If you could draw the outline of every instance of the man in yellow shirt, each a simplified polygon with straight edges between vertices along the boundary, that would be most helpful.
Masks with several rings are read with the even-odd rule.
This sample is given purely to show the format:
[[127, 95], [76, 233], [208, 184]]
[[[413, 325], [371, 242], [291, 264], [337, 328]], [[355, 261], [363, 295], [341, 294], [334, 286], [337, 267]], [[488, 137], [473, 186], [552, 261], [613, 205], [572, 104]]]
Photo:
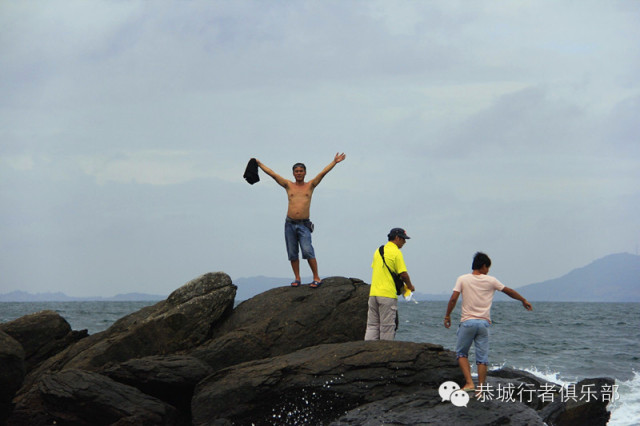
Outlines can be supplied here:
[[364, 340], [394, 340], [396, 331], [397, 307], [397, 295], [395, 283], [389, 270], [399, 275], [409, 290], [415, 291], [405, 265], [401, 249], [409, 238], [403, 228], [393, 228], [388, 235], [388, 243], [383, 247], [384, 262], [379, 250], [374, 251], [372, 266], [372, 276], [370, 293], [368, 301], [368, 313], [367, 326]]

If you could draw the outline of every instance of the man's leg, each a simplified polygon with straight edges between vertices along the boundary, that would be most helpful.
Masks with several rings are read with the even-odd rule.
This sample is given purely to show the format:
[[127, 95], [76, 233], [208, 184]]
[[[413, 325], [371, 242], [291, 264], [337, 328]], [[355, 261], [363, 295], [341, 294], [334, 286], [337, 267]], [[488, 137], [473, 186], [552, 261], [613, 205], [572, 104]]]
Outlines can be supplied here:
[[470, 365], [467, 357], [458, 357], [458, 363], [460, 368], [464, 376], [466, 384], [461, 388], [466, 389], [471, 389], [475, 386], [472, 378]]
[[377, 301], [375, 297], [368, 297], [368, 308], [367, 325], [364, 340], [380, 340], [380, 318], [378, 309], [378, 305]]
[[284, 232], [287, 252], [296, 281], [300, 282], [300, 277], [298, 251], [298, 241], [294, 224], [287, 222], [285, 222]]
[[308, 261], [311, 270], [313, 275], [313, 280], [317, 282], [321, 281], [318, 271], [317, 261], [315, 257], [315, 253], [312, 245], [311, 232], [306, 226], [302, 225], [298, 225], [297, 230], [297, 235], [300, 247], [302, 253], [302, 257]]
[[465, 378], [465, 383], [462, 389], [471, 389], [475, 387], [471, 374], [471, 368], [468, 359], [468, 353], [475, 336], [476, 328], [473, 320], [468, 320], [461, 323], [457, 331], [456, 352], [459, 366]]
[[378, 296], [377, 299], [379, 303], [380, 321], [380, 340], [395, 340], [396, 328], [397, 304], [397, 299]]
[[478, 373], [478, 377], [479, 387], [486, 384], [486, 379], [488, 367], [487, 364], [477, 364]]
[[300, 272], [299, 263], [300, 265], [299, 259], [295, 259], [297, 260], [292, 260], [291, 263], [292, 269], [296, 280], [300, 281]]
[[476, 361], [478, 372], [478, 377], [479, 385], [483, 385], [486, 383], [489, 349], [489, 345], [490, 323], [487, 321], [483, 321], [478, 327], [477, 333], [475, 339]]
[[313, 274], [314, 280], [320, 282], [321, 280], [318, 274], [318, 270], [317, 261], [315, 258], [309, 258], [308, 261], [310, 267]]

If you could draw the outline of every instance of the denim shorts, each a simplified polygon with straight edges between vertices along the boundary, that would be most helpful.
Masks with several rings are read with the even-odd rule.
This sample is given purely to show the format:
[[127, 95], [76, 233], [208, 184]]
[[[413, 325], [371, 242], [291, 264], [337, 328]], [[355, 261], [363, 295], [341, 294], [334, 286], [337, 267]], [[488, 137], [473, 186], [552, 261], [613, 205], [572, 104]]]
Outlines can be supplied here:
[[312, 259], [316, 257], [312, 245], [311, 236], [311, 232], [303, 222], [293, 222], [288, 219], [285, 223], [285, 238], [287, 251], [289, 260], [292, 261], [298, 260], [299, 256], [298, 255], [299, 250], [298, 247], [300, 247], [303, 259]]
[[458, 358], [468, 358], [468, 353], [472, 343], [474, 343], [475, 351], [476, 364], [488, 364], [489, 344], [489, 330], [491, 326], [489, 321], [481, 319], [471, 319], [465, 321], [460, 324], [457, 333], [456, 353]]

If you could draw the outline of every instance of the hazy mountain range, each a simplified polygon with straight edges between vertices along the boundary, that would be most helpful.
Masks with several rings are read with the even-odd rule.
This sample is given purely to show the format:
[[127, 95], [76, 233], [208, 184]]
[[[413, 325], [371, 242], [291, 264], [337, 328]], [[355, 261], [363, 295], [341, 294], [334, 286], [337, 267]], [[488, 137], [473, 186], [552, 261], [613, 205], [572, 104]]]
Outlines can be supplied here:
[[[575, 269], [563, 276], [550, 280], [518, 287], [517, 290], [530, 301], [606, 302], [640, 302], [640, 256], [627, 253], [619, 253], [603, 257], [581, 268]], [[0, 302], [74, 301], [152, 301], [165, 299], [168, 295], [157, 295], [137, 293], [120, 294], [112, 297], [89, 297], [81, 298], [68, 296], [61, 292], [32, 294], [21, 291], [16, 291], [0, 295]], [[275, 287], [288, 285], [290, 278], [281, 278], [257, 276], [252, 277], [233, 279], [234, 284], [238, 286], [236, 300], [241, 301]], [[430, 294], [417, 292], [415, 296], [417, 300], [448, 300], [451, 294]], [[495, 300], [509, 300], [507, 296], [499, 293]], [[303, 283], [312, 282], [312, 277], [303, 277]]]

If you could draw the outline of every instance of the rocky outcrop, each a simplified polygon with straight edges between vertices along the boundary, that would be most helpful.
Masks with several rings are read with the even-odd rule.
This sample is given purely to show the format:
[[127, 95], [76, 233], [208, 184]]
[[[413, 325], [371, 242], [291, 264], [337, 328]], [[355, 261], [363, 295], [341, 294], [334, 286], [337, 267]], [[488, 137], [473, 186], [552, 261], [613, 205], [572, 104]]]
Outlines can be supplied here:
[[[454, 353], [434, 344], [393, 341], [364, 342], [369, 286], [360, 280], [341, 277], [326, 278], [319, 289], [283, 287], [275, 288], [233, 307], [236, 288], [225, 273], [204, 274], [179, 288], [166, 300], [122, 318], [106, 331], [84, 338], [39, 364], [29, 373], [13, 401], [15, 407], [7, 419], [8, 426], [52, 424], [97, 425], [105, 424], [132, 425], [323, 424], [327, 425], [434, 424], [606, 424], [609, 415], [603, 398], [596, 403], [582, 399], [554, 402], [539, 396], [528, 401], [471, 398], [465, 407], [443, 399], [438, 388], [445, 381], [463, 382]], [[537, 394], [550, 386], [541, 379], [517, 370], [506, 369], [490, 373], [489, 386], [522, 386]], [[12, 383], [22, 382], [26, 352], [17, 340], [0, 331], [0, 375], [9, 373], [8, 365], [23, 369]], [[594, 386], [611, 384], [608, 379], [593, 379]]]
[[165, 300], [124, 317], [103, 332], [95, 334], [73, 345], [45, 362], [37, 369], [26, 377], [25, 383], [27, 387], [33, 385], [43, 373], [71, 368], [92, 371], [96, 371], [111, 363], [118, 363], [147, 356], [170, 354], [193, 348], [203, 343], [210, 337], [212, 328], [219, 320], [232, 312], [236, 289], [227, 273], [218, 272], [205, 274], [187, 283], [175, 291]]
[[88, 335], [87, 330], [73, 331], [67, 321], [56, 312], [50, 310], [46, 310], [24, 316], [17, 319], [0, 325], [0, 329], [12, 337], [20, 343], [25, 353], [25, 369], [30, 371], [41, 362], [60, 352], [65, 348]]
[[198, 384], [192, 403], [193, 425], [207, 425], [217, 418], [239, 424], [268, 424], [271, 419], [287, 419], [296, 424], [321, 424], [336, 419], [336, 415], [368, 402], [408, 393], [425, 388], [438, 388], [443, 381], [462, 378], [454, 354], [440, 346], [422, 343], [383, 341], [367, 342], [361, 340], [340, 344], [328, 344], [310, 347], [289, 354], [258, 361], [247, 362], [216, 372]]
[[484, 426], [507, 425], [519, 426], [523, 425], [534, 426], [541, 426], [546, 425], [536, 411], [524, 404], [517, 404], [490, 400], [482, 401], [472, 397], [466, 406], [457, 407], [448, 402], [442, 402], [437, 389], [430, 389], [421, 391], [385, 399], [364, 405], [348, 412], [337, 420], [328, 424], [332, 426], [356, 425], [363, 426], [396, 425], [411, 425]]
[[239, 304], [231, 315], [214, 329], [211, 340], [190, 352], [194, 356], [203, 360], [217, 369], [247, 361], [265, 358], [289, 353], [302, 348], [327, 343], [337, 343], [363, 339], [366, 323], [369, 286], [360, 280], [341, 277], [324, 278], [321, 289], [313, 289], [308, 286], [302, 286], [293, 290], [289, 287], [274, 288]]
[[36, 425], [63, 424], [83, 426], [106, 425], [176, 425], [179, 417], [175, 408], [132, 387], [119, 383], [100, 374], [74, 369], [68, 369], [63, 371], [43, 375], [37, 386], [32, 387], [17, 404], [9, 420], [9, 425]]
[[0, 424], [2, 424], [11, 410], [11, 401], [15, 393], [20, 387], [23, 381], [25, 374], [25, 355], [24, 350], [18, 341], [0, 330]]
[[215, 371], [203, 362], [193, 357], [184, 355], [171, 355], [169, 356], [157, 356], [135, 359], [104, 369], [101, 373], [121, 383], [133, 386], [145, 393], [168, 403], [185, 413], [189, 413], [194, 389], [199, 382]]

